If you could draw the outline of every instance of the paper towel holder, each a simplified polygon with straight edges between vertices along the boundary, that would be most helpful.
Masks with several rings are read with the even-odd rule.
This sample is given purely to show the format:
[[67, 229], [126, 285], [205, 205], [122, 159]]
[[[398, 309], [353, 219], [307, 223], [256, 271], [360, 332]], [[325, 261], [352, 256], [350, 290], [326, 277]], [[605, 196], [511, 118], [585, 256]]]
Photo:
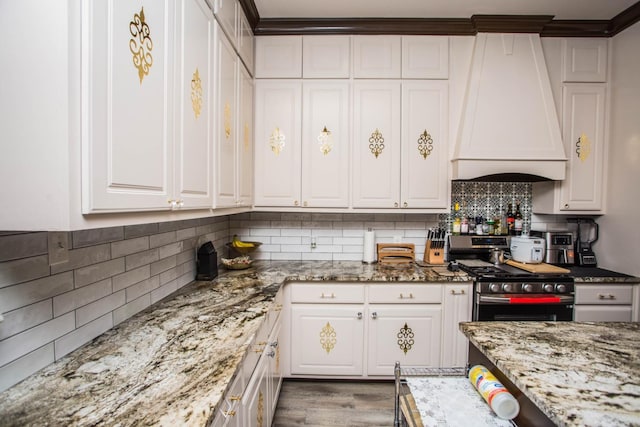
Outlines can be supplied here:
[[368, 228], [364, 233], [363, 246], [363, 257], [362, 264], [374, 264], [378, 261], [376, 260], [375, 241], [375, 234], [372, 228]]

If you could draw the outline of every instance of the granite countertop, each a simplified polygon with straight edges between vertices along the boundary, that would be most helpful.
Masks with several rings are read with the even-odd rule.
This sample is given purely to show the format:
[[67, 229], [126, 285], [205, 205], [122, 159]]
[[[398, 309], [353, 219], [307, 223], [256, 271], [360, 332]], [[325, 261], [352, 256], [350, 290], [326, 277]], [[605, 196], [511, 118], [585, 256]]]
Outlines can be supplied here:
[[547, 322], [469, 322], [460, 324], [460, 329], [478, 349], [546, 415], [559, 426], [621, 426], [640, 425], [640, 323]]
[[91, 342], [0, 394], [0, 425], [206, 425], [213, 415], [264, 318], [282, 284], [291, 281], [432, 282], [469, 281], [464, 273], [451, 274], [443, 266], [434, 269], [415, 266], [400, 266], [366, 265], [359, 262], [285, 261], [256, 261], [251, 269], [238, 271], [221, 270], [220, 276], [212, 281], [194, 282], [103, 334]]

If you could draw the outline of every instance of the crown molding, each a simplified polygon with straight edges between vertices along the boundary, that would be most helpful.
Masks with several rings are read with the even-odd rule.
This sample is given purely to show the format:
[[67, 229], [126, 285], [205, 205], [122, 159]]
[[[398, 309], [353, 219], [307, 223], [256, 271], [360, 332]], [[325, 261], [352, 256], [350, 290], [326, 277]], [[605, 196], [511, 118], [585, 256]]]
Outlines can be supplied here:
[[366, 34], [370, 35], [385, 34], [429, 35], [474, 35], [479, 32], [526, 33], [538, 33], [542, 37], [612, 37], [632, 25], [640, 21], [640, 0], [636, 3], [610, 20], [554, 20], [552, 15], [474, 15], [469, 18], [271, 18], [261, 19], [254, 0], [239, 0], [242, 7], [256, 35], [295, 35]]

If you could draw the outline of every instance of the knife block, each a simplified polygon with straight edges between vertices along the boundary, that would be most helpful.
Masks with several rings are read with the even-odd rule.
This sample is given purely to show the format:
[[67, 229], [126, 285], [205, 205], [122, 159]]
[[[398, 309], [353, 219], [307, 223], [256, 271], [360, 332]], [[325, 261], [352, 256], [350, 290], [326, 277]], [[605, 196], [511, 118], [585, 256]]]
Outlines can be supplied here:
[[423, 261], [426, 263], [436, 265], [440, 265], [444, 264], [444, 248], [438, 245], [434, 245], [431, 240], [427, 240], [424, 255]]

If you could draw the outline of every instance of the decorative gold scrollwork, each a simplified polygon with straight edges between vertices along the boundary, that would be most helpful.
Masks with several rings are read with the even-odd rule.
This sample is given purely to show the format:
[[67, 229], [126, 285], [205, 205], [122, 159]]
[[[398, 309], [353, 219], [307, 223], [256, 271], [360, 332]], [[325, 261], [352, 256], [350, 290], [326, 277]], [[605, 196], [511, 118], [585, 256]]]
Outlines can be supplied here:
[[280, 131], [279, 127], [276, 127], [271, 134], [269, 138], [269, 144], [273, 152], [277, 155], [284, 149], [286, 136]]
[[264, 422], [264, 397], [262, 391], [260, 391], [259, 394], [258, 398], [257, 415], [256, 423], [257, 427], [262, 427]]
[[403, 328], [401, 328], [397, 335], [398, 340], [397, 341], [398, 346], [399, 344], [400, 349], [404, 351], [404, 355], [411, 349], [414, 343], [414, 333], [411, 328], [408, 327], [407, 323], [405, 323]]
[[231, 119], [232, 121], [231, 112], [231, 107], [229, 103], [227, 102], [224, 107], [224, 122], [225, 136], [228, 140], [231, 136]]
[[590, 156], [591, 150], [591, 142], [587, 135], [583, 133], [578, 139], [576, 143], [576, 152], [577, 156], [580, 160], [584, 162]]
[[202, 82], [200, 77], [198, 68], [196, 68], [191, 81], [191, 96], [192, 106], [196, 120], [201, 113], [202, 105], [202, 92], [203, 94], [202, 86]]
[[140, 13], [135, 14], [132, 21], [130, 21], [130, 33], [132, 37], [129, 41], [130, 52], [132, 53], [134, 66], [138, 71], [139, 80], [141, 85], [145, 76], [149, 74], [150, 69], [153, 64], [153, 58], [151, 52], [153, 48], [153, 42], [150, 36], [150, 29], [146, 21], [143, 6]]
[[322, 328], [320, 334], [320, 343], [323, 349], [329, 354], [331, 350], [335, 347], [336, 341], [337, 343], [335, 329], [331, 326], [329, 322]]
[[321, 151], [325, 156], [332, 150], [333, 146], [333, 140], [332, 133], [326, 129], [326, 125], [317, 138]]
[[418, 150], [420, 154], [425, 159], [430, 155], [433, 149], [433, 140], [430, 134], [425, 129], [423, 133], [421, 133], [418, 139]]
[[369, 139], [369, 148], [372, 153], [377, 158], [381, 154], [385, 147], [384, 142], [384, 138], [380, 131], [376, 128], [374, 132], [371, 135]]

